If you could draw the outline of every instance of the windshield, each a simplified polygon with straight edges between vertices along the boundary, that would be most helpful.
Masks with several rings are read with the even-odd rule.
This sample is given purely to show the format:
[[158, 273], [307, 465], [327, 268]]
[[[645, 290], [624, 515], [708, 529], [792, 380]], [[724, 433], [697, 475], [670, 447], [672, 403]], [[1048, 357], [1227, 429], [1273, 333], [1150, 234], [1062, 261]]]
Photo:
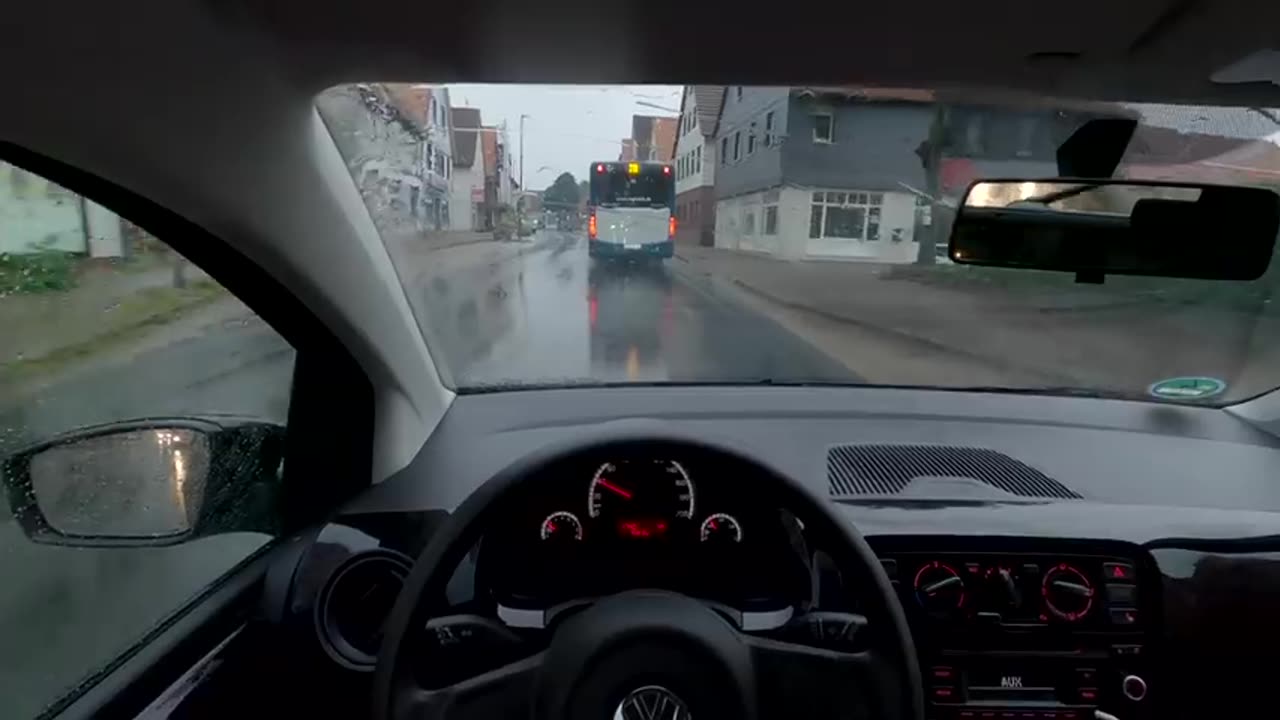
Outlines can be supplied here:
[[664, 208], [671, 204], [674, 196], [674, 182], [669, 165], [657, 165], [634, 163], [597, 163], [592, 168], [589, 182], [590, 188], [589, 205], [594, 206], [652, 206]]
[[[1254, 283], [1109, 276], [1102, 284], [1080, 284], [1072, 274], [953, 265], [946, 257], [947, 242], [957, 203], [975, 179], [1049, 179], [1059, 176], [1058, 149], [1083, 124], [1097, 118], [1132, 118], [1137, 127], [1113, 175], [1125, 178], [1280, 187], [1280, 115], [1268, 108], [1161, 105], [993, 93], [833, 86], [567, 86], [367, 83], [334, 87], [317, 97], [317, 106], [388, 248], [419, 323], [447, 382], [461, 391], [623, 383], [799, 383], [983, 389], [1215, 404], [1235, 402], [1280, 387], [1280, 318], [1271, 301], [1275, 267]], [[1014, 184], [1018, 196], [988, 202], [1062, 210], [1123, 209], [1123, 202], [1083, 182]], [[1232, 240], [1232, 218], [1223, 217], [1219, 231], [1202, 239], [1206, 251]], [[622, 212], [639, 205], [655, 212]]]

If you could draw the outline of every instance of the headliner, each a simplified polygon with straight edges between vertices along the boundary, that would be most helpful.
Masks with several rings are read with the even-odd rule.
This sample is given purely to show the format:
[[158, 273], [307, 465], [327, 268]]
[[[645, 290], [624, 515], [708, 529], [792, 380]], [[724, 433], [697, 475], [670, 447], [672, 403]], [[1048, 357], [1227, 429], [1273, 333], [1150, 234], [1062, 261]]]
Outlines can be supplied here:
[[728, 83], [747, 84], [849, 83], [903, 87], [1002, 87], [1101, 99], [1280, 105], [1280, 88], [1267, 83], [1227, 86], [1209, 82], [1210, 74], [1254, 51], [1280, 46], [1280, 5], [1232, 0], [1084, 0], [1052, 4], [992, 0], [978, 3], [931, 0], [892, 3], [820, 2], [793, 7], [749, 1], [611, 0], [476, 0], [472, 2], [437, 3], [384, 0], [375, 4], [284, 0], [262, 4], [237, 0], [236, 12], [224, 4], [222, 16], [254, 25], [278, 41], [302, 80], [316, 88], [353, 80], [409, 80], [441, 82]]

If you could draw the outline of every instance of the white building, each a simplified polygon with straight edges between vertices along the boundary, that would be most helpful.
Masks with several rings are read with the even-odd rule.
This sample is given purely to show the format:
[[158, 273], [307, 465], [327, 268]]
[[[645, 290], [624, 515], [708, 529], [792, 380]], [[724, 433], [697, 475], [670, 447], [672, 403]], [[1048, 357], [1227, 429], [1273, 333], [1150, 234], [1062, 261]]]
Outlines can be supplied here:
[[450, 188], [450, 228], [457, 231], [477, 231], [491, 229], [490, 217], [486, 206], [485, 173], [481, 143], [481, 117], [478, 108], [454, 107], [450, 111], [453, 158]]
[[125, 253], [121, 223], [118, 216], [102, 207], [40, 176], [11, 165], [0, 163], [0, 225], [4, 230], [0, 235], [0, 254], [26, 254], [45, 251], [80, 253], [93, 257], [120, 257]]
[[678, 227], [676, 239], [677, 243], [712, 245], [715, 227], [716, 200], [715, 196], [716, 150], [715, 136], [716, 126], [725, 91], [725, 86], [698, 85], [685, 87], [682, 97], [673, 165], [676, 173], [676, 208]]

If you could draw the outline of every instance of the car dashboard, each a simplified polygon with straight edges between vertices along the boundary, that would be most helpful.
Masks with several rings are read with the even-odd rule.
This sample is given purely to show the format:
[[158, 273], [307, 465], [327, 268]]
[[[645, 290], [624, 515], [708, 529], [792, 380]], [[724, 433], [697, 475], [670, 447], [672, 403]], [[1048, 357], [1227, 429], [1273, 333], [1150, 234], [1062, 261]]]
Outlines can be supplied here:
[[[515, 458], [603, 422], [728, 440], [740, 453], [819, 487], [868, 540], [906, 612], [925, 682], [927, 717], [942, 720], [1084, 720], [1100, 709], [1122, 719], [1218, 717], [1268, 706], [1267, 647], [1280, 637], [1280, 622], [1272, 613], [1280, 588], [1280, 442], [1219, 410], [1109, 401], [897, 391], [890, 413], [883, 392], [844, 391], [820, 396], [801, 390], [764, 394], [701, 389], [687, 392], [610, 390], [546, 392], [542, 407], [563, 408], [535, 420], [517, 421], [520, 392], [462, 397], [414, 464], [296, 542], [298, 551], [266, 593], [264, 621], [292, 636], [290, 663], [333, 678], [355, 709], [366, 698], [381, 625], [410, 567], [449, 512], [478, 484]], [[663, 587], [705, 600], [750, 633], [807, 635], [824, 643], [858, 642], [846, 618], [858, 616], [858, 590], [789, 512], [772, 501], [749, 466], [711, 454], [634, 453], [623, 456], [588, 454], [557, 463], [502, 509], [449, 583], [449, 604], [459, 625], [436, 629], [452, 650], [442, 663], [471, 668], [485, 656], [501, 657], [516, 643], [538, 642], [562, 612], [626, 588]], [[881, 466], [854, 468], [890, 492], [849, 492], [848, 456], [832, 450], [856, 444], [981, 449], [998, 454], [997, 471], [939, 469], [894, 487]], [[1240, 471], [1211, 488], [1188, 483], [1210, 461], [1232, 460]], [[1071, 470], [1105, 466], [1107, 451], [1117, 472], [1094, 478]], [[1195, 504], [1200, 492], [1218, 498], [1212, 509]], [[905, 461], [876, 448], [886, 467]], [[572, 410], [560, 400], [582, 392]]]

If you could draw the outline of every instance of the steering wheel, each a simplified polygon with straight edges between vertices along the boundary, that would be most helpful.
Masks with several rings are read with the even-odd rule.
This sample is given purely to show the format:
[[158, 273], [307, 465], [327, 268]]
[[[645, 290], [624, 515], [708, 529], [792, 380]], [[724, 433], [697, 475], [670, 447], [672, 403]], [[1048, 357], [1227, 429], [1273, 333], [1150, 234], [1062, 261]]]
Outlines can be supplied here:
[[[878, 559], [852, 524], [834, 513], [832, 504], [785, 475], [731, 450], [699, 441], [649, 435], [580, 441], [532, 453], [507, 467], [482, 484], [436, 532], [415, 565], [390, 615], [374, 678], [374, 718], [431, 718], [452, 719], [525, 717], [537, 720], [701, 720], [705, 718], [847, 718], [923, 720], [924, 697], [918, 662], [904, 611]], [[444, 589], [454, 571], [513, 495], [517, 497], [547, 466], [586, 452], [634, 452], [638, 447], [660, 455], [689, 451], [726, 456], [751, 465], [768, 484], [751, 491], [775, 499], [801, 522], [813, 545], [827, 552], [857, 595], [865, 624], [856, 635], [865, 649], [844, 651], [746, 634], [706, 603], [674, 592], [636, 589], [603, 598], [555, 625], [546, 650], [443, 688], [429, 689], [421, 682], [415, 650], [430, 619], [447, 613]]]

